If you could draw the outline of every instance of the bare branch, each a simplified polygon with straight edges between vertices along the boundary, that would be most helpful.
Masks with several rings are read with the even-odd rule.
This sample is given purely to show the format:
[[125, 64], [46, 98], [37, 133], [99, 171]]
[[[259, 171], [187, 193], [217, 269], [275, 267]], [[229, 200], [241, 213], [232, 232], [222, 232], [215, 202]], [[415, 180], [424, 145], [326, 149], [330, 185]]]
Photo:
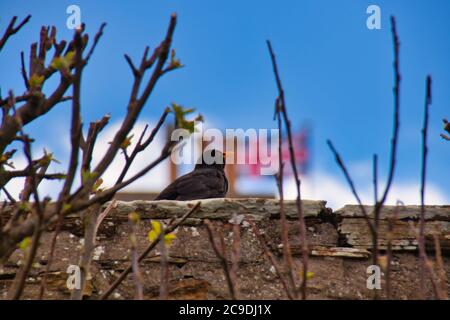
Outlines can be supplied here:
[[399, 210], [400, 206], [404, 206], [403, 202], [397, 199], [395, 210], [393, 216], [387, 216], [388, 224], [387, 241], [386, 264], [386, 286], [385, 284], [386, 292], [386, 296], [388, 300], [391, 299], [391, 276], [392, 254], [392, 241], [394, 237], [394, 222], [398, 220]]
[[[142, 76], [135, 78], [134, 84], [132, 90], [128, 107], [128, 112], [120, 128], [116, 134], [109, 148], [97, 166], [94, 171], [99, 177], [102, 175], [114, 158], [120, 148], [120, 146], [127, 137], [150, 94], [153, 90], [159, 78], [160, 78], [162, 69], [167, 59], [172, 40], [172, 38], [176, 23], [176, 15], [172, 14], [168, 30], [165, 38], [154, 54], [152, 60], [157, 58], [157, 64], [141, 96], [137, 97], [138, 92], [141, 84]], [[140, 70], [142, 75], [147, 68], [150, 62], [145, 60], [146, 50]]]
[[[195, 206], [194, 206], [177, 221], [175, 220], [171, 223], [170, 223], [168, 227], [163, 230], [164, 234], [168, 234], [172, 232], [190, 216], [200, 208], [201, 202], [197, 202]], [[132, 270], [132, 265], [128, 266], [114, 282], [106, 291], [100, 298], [100, 300], [104, 300], [108, 298], [111, 293], [119, 286], [126, 277]], [[160, 239], [159, 237], [153, 241], [149, 244], [142, 254], [138, 257], [138, 262], [141, 262], [156, 246], [159, 243]]]
[[24, 82], [24, 84], [27, 90], [31, 89], [30, 88], [29, 83], [29, 79], [28, 79], [26, 70], [24, 57], [24, 53], [22, 50], [21, 55], [21, 72]]
[[148, 125], [145, 127], [134, 149], [129, 157], [127, 157], [125, 165], [121, 173], [116, 182], [116, 184], [122, 182], [131, 165], [135, 158], [141, 151], [145, 150], [148, 146], [154, 139], [157, 133], [162, 126], [170, 111], [167, 107], [164, 112], [161, 116], [157, 124], [153, 130], [148, 138], [142, 143], [145, 133], [148, 127]]
[[106, 23], [102, 23], [98, 31], [94, 37], [94, 42], [86, 56], [83, 60], [83, 66], [85, 66], [87, 64], [91, 57], [100, 39], [103, 34], [103, 31], [106, 26]]
[[370, 218], [368, 214], [366, 209], [362, 203], [361, 199], [356, 189], [353, 181], [340, 155], [335, 148], [331, 140], [327, 140], [327, 143], [329, 147], [334, 155], [337, 163], [343, 172], [346, 179], [356, 200], [357, 200], [359, 206], [362, 212], [368, 223], [370, 229], [373, 234], [375, 231], [373, 226], [370, 222]]
[[374, 198], [374, 203], [375, 207], [374, 214], [374, 228], [376, 232], [372, 234], [372, 253], [373, 265], [378, 265], [378, 258], [379, 254], [378, 245], [378, 237], [379, 223], [381, 211], [381, 207], [377, 207], [378, 201], [378, 158], [377, 154], [373, 154], [373, 176]]
[[284, 206], [283, 178], [283, 173], [284, 165], [282, 153], [282, 125], [280, 100], [281, 99], [277, 98], [275, 104], [275, 114], [277, 121], [279, 133], [278, 147], [278, 151], [279, 171], [276, 176], [277, 187], [279, 191], [280, 201], [279, 199], [280, 209], [281, 236], [283, 247], [283, 256], [286, 270], [289, 276], [288, 279], [290, 283], [294, 297], [297, 298], [297, 294], [295, 276], [295, 270], [294, 265], [292, 259], [292, 255], [289, 241], [288, 236], [288, 228]]
[[162, 300], [167, 300], [168, 298], [169, 275], [168, 255], [167, 248], [164, 242], [164, 237], [165, 233], [161, 232], [159, 236], [160, 238], [159, 244], [160, 248], [161, 267], [160, 286], [159, 299]]
[[126, 54], [124, 54], [124, 56], [130, 67], [133, 73], [134, 77], [140, 77], [140, 75], [141, 75], [139, 71], [134, 65], [130, 57]]
[[90, 125], [86, 140], [84, 141], [83, 136], [80, 145], [83, 151], [83, 157], [81, 169], [85, 172], [90, 172], [91, 168], [91, 164], [94, 147], [97, 140], [98, 135], [109, 122], [111, 116], [108, 114], [104, 116], [103, 115], [102, 119], [95, 122], [91, 122]]
[[236, 292], [235, 284], [232, 277], [227, 257], [226, 256], [226, 247], [222, 233], [218, 235], [219, 240], [219, 244], [216, 243], [216, 241], [213, 230], [213, 227], [210, 221], [206, 219], [203, 222], [207, 229], [209, 240], [215, 253], [219, 260], [223, 268], [228, 287], [232, 301], [237, 299]]
[[288, 285], [284, 277], [283, 273], [274, 256], [270, 250], [265, 240], [258, 229], [253, 221], [249, 219], [245, 219], [251, 226], [256, 236], [259, 241], [265, 255], [268, 259], [275, 271], [282, 284], [286, 294], [287, 295], [289, 299], [293, 300], [294, 296], [291, 292], [291, 290]]
[[[176, 142], [167, 141], [159, 157], [139, 172], [128, 179], [119, 183], [107, 190], [97, 192], [94, 196], [90, 197], [93, 185], [98, 180], [114, 158], [123, 140], [120, 136], [125, 137], [127, 132], [132, 129], [139, 114], [162, 73], [169, 52], [176, 21], [176, 16], [172, 15], [166, 37], [152, 55], [148, 58], [148, 47], [145, 52], [140, 67], [144, 71], [154, 66], [150, 79], [145, 83], [142, 94], [138, 94], [142, 79], [136, 79], [131, 95], [127, 116], [115, 140], [117, 144], [108, 150], [104, 158], [104, 164], [100, 161], [100, 171], [92, 170], [88, 183], [84, 183], [76, 192], [71, 194], [71, 188], [78, 163], [76, 155], [78, 147], [83, 150], [83, 168], [90, 167], [93, 147], [98, 133], [103, 127], [107, 121], [96, 124], [91, 132], [84, 141], [81, 133], [80, 100], [80, 90], [81, 72], [91, 55], [103, 30], [103, 24], [95, 38], [93, 45], [84, 59], [82, 53], [86, 49], [88, 40], [87, 35], [82, 35], [83, 29], [77, 31], [73, 40], [68, 45], [63, 41], [57, 43], [55, 39], [56, 29], [44, 27], [41, 30], [39, 43], [31, 45], [29, 75], [43, 76], [44, 80], [57, 71], [53, 66], [45, 68], [43, 62], [47, 51], [54, 47], [54, 57], [58, 57], [65, 52], [66, 57], [69, 52], [75, 52], [75, 61], [71, 62], [69, 67], [62, 69], [58, 68], [61, 74], [61, 80], [54, 91], [46, 98], [41, 91], [41, 85], [20, 97], [25, 103], [15, 111], [12, 117], [7, 114], [0, 127], [0, 151], [4, 153], [4, 149], [13, 141], [20, 140], [17, 133], [20, 128], [49, 111], [52, 107], [66, 98], [72, 100], [72, 109], [71, 142], [73, 150], [69, 163], [67, 177], [63, 189], [58, 198], [56, 206], [52, 206], [43, 212], [43, 222], [38, 229], [46, 228], [53, 223], [57, 222], [51, 252], [55, 249], [57, 236], [62, 224], [65, 215], [83, 210], [92, 205], [101, 205], [112, 198], [116, 192], [141, 177], [169, 156]], [[25, 237], [32, 235], [38, 223], [36, 215], [28, 215], [20, 225], [8, 223], [2, 230], [2, 240], [0, 244], [0, 255], [2, 259], [9, 255], [13, 247]], [[39, 170], [40, 166], [32, 167], [0, 174], [0, 180], [5, 182], [5, 175], [9, 179], [22, 174], [28, 175], [32, 169], [40, 172], [35, 172], [36, 178], [41, 174], [43, 178], [62, 178], [62, 174], [42, 175]], [[143, 134], [136, 152], [142, 150], [150, 144], [167, 116], [169, 111], [165, 111], [158, 124], [146, 140]], [[64, 96], [65, 92], [73, 83], [73, 96], [68, 98]], [[23, 214], [20, 210], [13, 216], [19, 216]]]
[[375, 154], [373, 156], [373, 179], [374, 197], [374, 203], [375, 205], [378, 201], [378, 156], [379, 155]]
[[391, 141], [390, 161], [388, 177], [386, 186], [382, 196], [379, 202], [381, 203], [375, 206], [381, 207], [384, 203], [386, 199], [390, 189], [393, 179], [395, 170], [398, 140], [399, 131], [400, 123], [400, 117], [399, 113], [400, 109], [400, 87], [401, 77], [399, 69], [399, 47], [400, 45], [396, 27], [396, 21], [394, 16], [391, 16], [392, 33], [393, 37], [394, 51], [394, 75], [395, 79], [394, 92], [394, 120], [393, 133]]
[[276, 82], [279, 94], [278, 101], [280, 107], [279, 110], [283, 118], [287, 132], [290, 160], [293, 173], [295, 180], [297, 194], [296, 203], [299, 218], [300, 230], [300, 238], [302, 254], [303, 275], [302, 276], [301, 291], [302, 299], [305, 300], [306, 298], [307, 283], [308, 261], [309, 252], [308, 248], [306, 232], [306, 226], [301, 198], [301, 183], [296, 164], [295, 154], [293, 145], [291, 125], [289, 118], [287, 114], [284, 91], [281, 82], [279, 74], [275, 55], [271, 45], [270, 41], [267, 41], [268, 48], [272, 63]]
[[435, 234], [433, 236], [435, 248], [435, 254], [436, 264], [439, 282], [439, 288], [440, 298], [443, 300], [448, 300], [447, 283], [447, 278], [445, 270], [444, 263], [442, 257], [439, 235]]
[[134, 280], [136, 287], [136, 299], [138, 300], [142, 300], [144, 299], [143, 292], [143, 282], [142, 275], [140, 271], [138, 257], [136, 239], [136, 228], [137, 222], [131, 222], [132, 224], [132, 232], [130, 236], [131, 241], [131, 263], [133, 274]]
[[[423, 258], [424, 260], [424, 269], [428, 274], [434, 294], [437, 299], [441, 299], [441, 297], [439, 287], [436, 281], [436, 276], [432, 265], [430, 260], [428, 258], [426, 254]], [[409, 223], [413, 233], [418, 243], [420, 244], [420, 224], [419, 226], [419, 230], [418, 232], [416, 228], [414, 228], [414, 224], [411, 220]], [[425, 299], [426, 295], [426, 290], [425, 290], [420, 294], [423, 296], [422, 299]]]
[[431, 76], [427, 76], [426, 83], [426, 94], [424, 112], [424, 120], [422, 132], [422, 157], [421, 180], [421, 189], [420, 193], [421, 201], [421, 207], [419, 225], [419, 246], [420, 268], [420, 287], [422, 298], [425, 298], [426, 293], [425, 274], [426, 262], [427, 258], [425, 248], [425, 191], [426, 179], [427, 157], [428, 153], [427, 138], [428, 131], [429, 113], [429, 108], [432, 101], [431, 90]]
[[[61, 227], [64, 216], [61, 211], [65, 200], [68, 196], [74, 180], [76, 171], [78, 167], [78, 159], [80, 143], [82, 136], [81, 112], [80, 99], [81, 78], [83, 69], [87, 62], [88, 58], [87, 57], [84, 61], [82, 56], [83, 46], [83, 41], [81, 35], [82, 30], [76, 30], [73, 41], [75, 52], [75, 59], [74, 63], [75, 69], [75, 73], [73, 79], [72, 110], [71, 131], [71, 149], [70, 158], [67, 171], [67, 176], [62, 189], [59, 195], [55, 212], [58, 217], [57, 225], [52, 239], [48, 262], [46, 267], [47, 271], [43, 278], [42, 278], [40, 290], [40, 298], [42, 298], [45, 292], [46, 286], [47, 274], [50, 269], [51, 264], [53, 260], [53, 256], [56, 245], [56, 241]], [[102, 35], [103, 24], [98, 34]], [[96, 41], [93, 48], [100, 37], [100, 36], [96, 37]]]
[[[28, 161], [31, 168], [30, 178], [27, 182], [30, 186], [25, 185], [24, 191], [30, 189], [29, 193], [33, 193], [34, 199], [34, 206], [37, 217], [37, 221], [33, 235], [30, 250], [23, 266], [16, 275], [13, 283], [8, 292], [7, 298], [13, 300], [18, 300], [22, 294], [25, 286], [25, 281], [29, 273], [39, 246], [39, 242], [42, 232], [43, 219], [45, 207], [49, 199], [47, 199], [43, 202], [41, 202], [39, 196], [37, 188], [38, 182], [33, 164], [30, 141], [24, 133], [22, 127], [19, 128], [21, 135], [25, 138], [23, 139], [24, 149], [24, 153]], [[21, 201], [23, 202], [28, 200], [28, 195], [24, 195]], [[10, 97], [11, 101], [14, 101], [12, 92], [10, 91]], [[13, 104], [12, 109], [16, 112]]]
[[4, 186], [1, 189], [5, 194], [8, 199], [11, 203], [11, 204], [15, 204], [17, 202], [14, 198], [7, 190]]
[[31, 16], [32, 15], [28, 15], [26, 18], [15, 27], [14, 26], [18, 16], [14, 16], [11, 20], [4, 34], [0, 40], [0, 50], [2, 50], [2, 49], [9, 38], [10, 37], [16, 33], [30, 20]]
[[231, 274], [232, 280], [235, 286], [235, 294], [237, 299], [240, 299], [240, 295], [238, 283], [238, 275], [239, 265], [241, 250], [241, 236], [240, 223], [236, 221], [237, 219], [237, 215], [233, 213], [232, 225], [233, 223], [232, 232], [233, 230], [233, 235], [231, 255]]

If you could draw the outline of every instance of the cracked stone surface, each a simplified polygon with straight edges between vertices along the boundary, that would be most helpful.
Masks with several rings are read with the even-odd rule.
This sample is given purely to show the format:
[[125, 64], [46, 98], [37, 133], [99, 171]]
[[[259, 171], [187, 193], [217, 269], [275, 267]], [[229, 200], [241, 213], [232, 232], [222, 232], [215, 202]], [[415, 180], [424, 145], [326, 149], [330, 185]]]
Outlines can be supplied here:
[[[232, 214], [241, 215], [236, 219], [240, 224], [240, 257], [237, 284], [242, 299], [287, 299], [284, 289], [246, 219], [252, 220], [263, 234], [270, 249], [279, 263], [283, 263], [278, 199], [211, 199], [202, 201], [201, 209], [176, 230], [176, 238], [169, 250], [169, 299], [229, 299], [229, 295], [223, 269], [209, 242], [204, 219], [209, 219], [215, 229], [223, 233], [229, 258], [233, 239]], [[373, 299], [374, 291], [366, 288], [367, 268], [371, 263], [371, 240], [367, 225], [357, 206], [347, 206], [334, 212], [326, 208], [326, 201], [303, 201], [307, 227], [307, 238], [310, 250], [309, 269], [312, 273], [308, 285], [308, 299]], [[129, 212], [138, 212], [141, 218], [136, 232], [138, 252], [142, 252], [149, 242], [147, 235], [151, 228], [150, 220], [155, 219], [165, 223], [175, 216], [183, 215], [197, 201], [134, 201], [130, 202], [120, 202], [102, 223], [99, 229], [93, 257], [91, 274], [92, 278], [85, 293], [85, 299], [97, 299], [130, 263], [130, 237], [131, 229], [128, 219]], [[417, 226], [418, 208], [406, 206], [399, 215], [399, 220], [394, 221], [392, 277], [392, 296], [397, 299], [419, 299], [419, 264], [414, 230]], [[63, 230], [59, 235], [54, 260], [48, 278], [46, 299], [68, 299], [70, 295], [66, 285], [68, 265], [77, 264], [83, 240], [81, 221], [77, 214], [66, 218]], [[432, 234], [438, 234], [441, 241], [445, 271], [450, 280], [450, 225], [450, 206], [432, 206], [427, 208], [427, 221], [426, 236], [430, 259], [434, 261]], [[27, 281], [23, 299], [37, 298], [41, 278], [45, 269], [52, 234], [50, 230], [43, 235], [36, 259]], [[144, 294], [146, 299], [158, 299], [159, 293], [161, 260], [158, 247], [140, 264], [144, 283]], [[301, 246], [295, 201], [286, 201], [285, 205], [289, 238], [296, 277], [301, 279]], [[0, 266], [0, 297], [4, 297], [24, 257], [19, 248], [4, 265]], [[129, 275], [109, 299], [133, 299], [136, 293], [132, 275]], [[387, 207], [381, 217], [380, 245], [382, 250], [387, 242], [388, 219], [394, 209]], [[386, 282], [382, 276], [382, 288]], [[429, 296], [433, 297], [430, 285]]]

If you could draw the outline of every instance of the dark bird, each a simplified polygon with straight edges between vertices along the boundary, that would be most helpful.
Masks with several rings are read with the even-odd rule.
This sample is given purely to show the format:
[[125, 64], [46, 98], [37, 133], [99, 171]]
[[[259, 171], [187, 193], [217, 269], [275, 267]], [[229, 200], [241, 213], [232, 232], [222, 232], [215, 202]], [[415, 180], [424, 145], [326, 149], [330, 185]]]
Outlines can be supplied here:
[[189, 200], [213, 198], [224, 198], [228, 189], [228, 181], [224, 172], [225, 164], [225, 154], [215, 149], [204, 151], [200, 160], [196, 165], [193, 171], [178, 178], [163, 190], [154, 200]]

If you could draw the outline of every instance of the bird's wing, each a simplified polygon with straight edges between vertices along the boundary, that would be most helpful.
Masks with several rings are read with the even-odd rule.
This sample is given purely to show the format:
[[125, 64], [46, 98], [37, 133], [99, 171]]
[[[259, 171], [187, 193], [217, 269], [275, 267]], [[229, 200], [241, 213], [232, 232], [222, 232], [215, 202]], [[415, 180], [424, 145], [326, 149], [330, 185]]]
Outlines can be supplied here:
[[157, 196], [155, 200], [160, 200], [164, 199], [171, 200], [188, 200], [205, 198], [222, 197], [226, 194], [226, 185], [224, 182], [224, 175], [216, 170], [214, 169], [203, 169], [201, 170], [196, 170], [179, 178], [167, 187]]
[[170, 184], [153, 200], [174, 200], [176, 199], [178, 195], [175, 182], [174, 182]]
[[214, 169], [204, 169], [192, 172], [192, 176], [187, 179], [180, 179], [177, 185], [177, 189], [178, 195], [177, 200], [187, 200], [194, 199], [222, 197], [225, 195], [224, 188], [224, 179], [223, 175], [218, 171]]

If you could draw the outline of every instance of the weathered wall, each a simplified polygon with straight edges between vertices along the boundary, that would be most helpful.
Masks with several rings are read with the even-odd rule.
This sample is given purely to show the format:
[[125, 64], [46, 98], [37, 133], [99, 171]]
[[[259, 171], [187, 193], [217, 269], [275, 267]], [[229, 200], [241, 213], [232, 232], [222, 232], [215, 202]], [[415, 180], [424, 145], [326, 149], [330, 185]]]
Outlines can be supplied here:
[[[278, 201], [270, 199], [212, 199], [203, 201], [200, 209], [177, 230], [177, 238], [170, 248], [170, 298], [183, 299], [225, 299], [229, 297], [222, 268], [211, 247], [203, 221], [206, 217], [223, 232], [227, 245], [231, 244], [232, 235], [229, 221], [234, 213], [251, 218], [264, 233], [273, 252], [281, 259], [280, 221], [278, 214]], [[367, 225], [357, 206], [347, 206], [335, 212], [327, 208], [325, 201], [304, 201], [308, 241], [311, 249], [310, 268], [314, 276], [308, 283], [309, 299], [371, 299], [374, 291], [366, 289], [366, 268], [371, 264], [370, 253], [371, 241]], [[86, 297], [97, 298], [129, 263], [130, 250], [128, 213], [135, 211], [142, 217], [137, 234], [140, 253], [148, 245], [147, 233], [151, 229], [150, 219], [166, 220], [176, 215], [182, 215], [194, 202], [160, 201], [120, 202], [100, 225], [92, 269], [92, 280]], [[398, 209], [398, 220], [394, 221], [393, 243], [392, 292], [395, 299], [419, 299], [419, 281], [417, 243], [414, 232], [420, 208], [411, 205]], [[252, 230], [244, 221], [241, 225], [241, 258], [238, 275], [238, 285], [242, 298], [253, 299], [287, 299], [284, 291], [270, 264], [266, 259]], [[77, 263], [82, 240], [81, 221], [76, 215], [67, 218], [64, 231], [59, 235], [55, 261], [50, 274], [47, 298], [68, 299], [69, 293], [66, 284], [68, 265]], [[428, 206], [426, 236], [430, 258], [434, 259], [432, 233], [439, 234], [443, 251], [447, 278], [450, 279], [450, 206]], [[150, 299], [159, 297], [160, 262], [158, 252], [154, 251], [141, 264], [145, 281], [145, 296]], [[43, 245], [27, 282], [25, 298], [35, 298], [39, 288], [39, 281], [44, 271], [51, 233], [46, 233], [42, 239]], [[294, 263], [300, 268], [298, 221], [294, 201], [285, 201], [286, 212], [288, 216], [289, 235], [294, 255]], [[4, 295], [13, 278], [23, 255], [18, 249], [5, 266], [0, 267], [0, 294]], [[123, 299], [132, 299], [134, 295], [133, 278], [129, 276], [110, 298]], [[388, 217], [393, 216], [395, 208], [387, 206], [381, 216], [380, 247], [385, 248], [387, 236]]]

